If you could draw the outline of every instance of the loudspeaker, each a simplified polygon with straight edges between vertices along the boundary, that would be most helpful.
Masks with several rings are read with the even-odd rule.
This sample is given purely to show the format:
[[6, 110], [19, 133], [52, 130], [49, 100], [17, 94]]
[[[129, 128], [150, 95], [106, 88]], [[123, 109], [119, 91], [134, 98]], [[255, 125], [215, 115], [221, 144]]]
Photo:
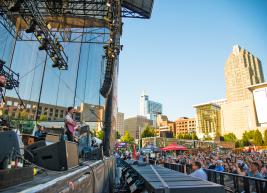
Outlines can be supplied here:
[[78, 147], [76, 143], [67, 141], [61, 141], [47, 146], [38, 148], [33, 151], [34, 159], [34, 163], [39, 166], [47, 169], [50, 170], [58, 171], [67, 170], [76, 166], [79, 164], [78, 151]]
[[0, 164], [8, 154], [12, 152], [13, 147], [16, 153], [20, 153], [22, 155], [24, 154], [23, 149], [23, 145], [22, 141], [20, 137], [16, 132], [12, 131], [6, 131], [4, 132], [0, 132]]
[[33, 152], [34, 150], [39, 148], [44, 147], [46, 146], [46, 142], [43, 140], [41, 141], [39, 141], [34, 143], [30, 145], [25, 148], [24, 158], [29, 161], [32, 162], [34, 161], [34, 157]]

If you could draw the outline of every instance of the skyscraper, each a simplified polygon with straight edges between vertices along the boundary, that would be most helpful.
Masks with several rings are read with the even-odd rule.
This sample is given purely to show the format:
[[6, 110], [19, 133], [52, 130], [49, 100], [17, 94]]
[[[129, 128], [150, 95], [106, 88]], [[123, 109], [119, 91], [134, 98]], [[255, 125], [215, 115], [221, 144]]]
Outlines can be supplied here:
[[116, 125], [117, 123], [117, 128], [116, 128], [120, 135], [123, 136], [124, 134], [124, 113], [118, 112], [117, 115], [117, 120]]
[[139, 111], [139, 115], [146, 117], [151, 120], [153, 121], [153, 125], [155, 126], [157, 117], [158, 114], [162, 114], [162, 104], [151, 100], [149, 100], [149, 96], [143, 91], [141, 96], [140, 97]]
[[256, 57], [246, 50], [242, 48], [238, 45], [234, 45], [233, 50], [228, 59], [225, 65], [225, 70], [226, 92], [226, 98], [229, 103], [244, 100], [251, 99], [252, 97], [251, 92], [247, 88], [252, 85], [258, 84], [264, 82], [264, 78], [262, 70], [261, 61]]
[[222, 114], [222, 121], [223, 133], [234, 132], [239, 138], [242, 137], [242, 133], [247, 130], [251, 130], [255, 129], [259, 126], [256, 115], [252, 93], [249, 91], [248, 87], [257, 84], [264, 82], [264, 78], [262, 70], [261, 61], [256, 57], [246, 50], [242, 48], [238, 45], [235, 45], [232, 52], [229, 57], [225, 65], [226, 96], [227, 102], [221, 106]]

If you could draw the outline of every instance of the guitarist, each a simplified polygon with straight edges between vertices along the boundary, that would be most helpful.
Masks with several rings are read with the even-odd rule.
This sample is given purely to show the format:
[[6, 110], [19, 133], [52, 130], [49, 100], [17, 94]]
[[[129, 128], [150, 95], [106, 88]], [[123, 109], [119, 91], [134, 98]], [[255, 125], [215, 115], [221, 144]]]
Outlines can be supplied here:
[[76, 137], [74, 135], [75, 130], [78, 128], [78, 125], [74, 119], [73, 120], [74, 108], [72, 107], [68, 107], [67, 113], [65, 117], [65, 127], [66, 131], [65, 132], [67, 136], [68, 141], [74, 141], [72, 142], [76, 141]]

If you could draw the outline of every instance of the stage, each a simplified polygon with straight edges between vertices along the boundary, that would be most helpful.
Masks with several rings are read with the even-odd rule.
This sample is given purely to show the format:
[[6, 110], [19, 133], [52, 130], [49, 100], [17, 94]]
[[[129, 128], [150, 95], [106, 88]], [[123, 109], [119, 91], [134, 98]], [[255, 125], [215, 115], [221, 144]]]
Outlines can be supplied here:
[[61, 192], [90, 193], [94, 193], [109, 192], [112, 188], [113, 183], [115, 178], [115, 160], [112, 158], [107, 158], [103, 160], [83, 162], [81, 165], [63, 172], [48, 171], [47, 173], [37, 174], [32, 181], [26, 183], [11, 187], [1, 191], [0, 192], [9, 193], [21, 192], [24, 193], [42, 192], [49, 193]]

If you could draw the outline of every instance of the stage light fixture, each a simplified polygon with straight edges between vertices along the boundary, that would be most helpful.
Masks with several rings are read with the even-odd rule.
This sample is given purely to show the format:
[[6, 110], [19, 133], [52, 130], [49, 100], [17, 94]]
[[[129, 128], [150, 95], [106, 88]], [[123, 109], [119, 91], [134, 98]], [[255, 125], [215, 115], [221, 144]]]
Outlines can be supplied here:
[[45, 50], [47, 46], [47, 39], [46, 38], [42, 39], [42, 40], [41, 44], [38, 49], [41, 50]]
[[53, 63], [52, 67], [55, 68], [60, 66], [59, 63], [58, 58], [54, 55], [56, 54], [52, 53], [51, 58], [51, 59], [53, 62]]
[[24, 31], [27, 33], [33, 33], [35, 31], [36, 27], [36, 22], [33, 18], [30, 22], [29, 28]]
[[36, 34], [36, 36], [38, 40], [42, 40], [43, 38], [41, 31], [37, 31]]
[[22, 1], [20, 0], [15, 0], [14, 3], [13, 1], [9, 7], [9, 11], [14, 12], [19, 12], [20, 10]]

